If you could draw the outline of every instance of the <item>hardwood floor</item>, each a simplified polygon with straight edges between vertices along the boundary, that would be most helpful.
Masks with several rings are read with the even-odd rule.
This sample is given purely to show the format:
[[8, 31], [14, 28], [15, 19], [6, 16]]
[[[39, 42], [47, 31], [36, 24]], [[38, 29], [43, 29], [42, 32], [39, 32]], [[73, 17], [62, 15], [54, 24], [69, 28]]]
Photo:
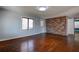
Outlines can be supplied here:
[[0, 51], [3, 52], [68, 52], [75, 51], [79, 51], [79, 45], [77, 44], [76, 43], [74, 39], [73, 40], [74, 37], [70, 35], [70, 36], [67, 37], [58, 35], [51, 34], [45, 33], [47, 34], [40, 34], [32, 36], [25, 37], [21, 38], [14, 39], [5, 41], [1, 41], [0, 44]]

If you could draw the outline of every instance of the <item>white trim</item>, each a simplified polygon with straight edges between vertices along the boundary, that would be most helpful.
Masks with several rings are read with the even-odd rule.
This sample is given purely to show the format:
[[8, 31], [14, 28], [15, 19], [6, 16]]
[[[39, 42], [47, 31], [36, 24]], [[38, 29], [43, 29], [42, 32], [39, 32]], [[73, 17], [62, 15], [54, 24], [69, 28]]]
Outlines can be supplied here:
[[[21, 36], [13, 37], [5, 39], [0, 39], [0, 41], [12, 40], [13, 39], [20, 38], [28, 36], [33, 36], [31, 35], [23, 35], [25, 36]], [[32, 34], [35, 35], [40, 34], [42, 33], [34, 33], [36, 34]], [[41, 32], [44, 33], [46, 32]]]

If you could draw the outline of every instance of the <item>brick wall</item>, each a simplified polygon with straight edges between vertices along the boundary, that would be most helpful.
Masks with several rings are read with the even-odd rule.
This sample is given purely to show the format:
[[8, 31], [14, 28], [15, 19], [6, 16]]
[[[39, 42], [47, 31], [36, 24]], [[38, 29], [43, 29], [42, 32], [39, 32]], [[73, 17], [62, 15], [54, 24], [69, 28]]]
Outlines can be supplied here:
[[66, 35], [66, 16], [61, 16], [63, 17], [58, 17], [46, 19], [46, 27], [47, 33], [50, 33], [62, 35]]

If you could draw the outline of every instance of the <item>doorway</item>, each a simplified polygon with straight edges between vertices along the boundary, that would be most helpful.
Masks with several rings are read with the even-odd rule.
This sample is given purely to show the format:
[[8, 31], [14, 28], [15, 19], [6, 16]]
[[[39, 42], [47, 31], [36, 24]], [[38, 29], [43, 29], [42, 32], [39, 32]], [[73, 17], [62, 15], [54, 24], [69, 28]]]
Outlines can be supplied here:
[[79, 18], [75, 19], [74, 20], [74, 24], [75, 26], [74, 27], [75, 39], [76, 42], [79, 42]]

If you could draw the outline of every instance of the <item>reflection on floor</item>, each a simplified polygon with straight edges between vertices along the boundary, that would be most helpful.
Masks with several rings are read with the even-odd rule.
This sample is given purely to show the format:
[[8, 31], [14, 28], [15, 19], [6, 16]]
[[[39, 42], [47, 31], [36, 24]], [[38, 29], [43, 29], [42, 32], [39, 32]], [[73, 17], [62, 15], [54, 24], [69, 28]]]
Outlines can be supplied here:
[[32, 52], [30, 51], [37, 52], [53, 52], [55, 51], [58, 52], [56, 51], [61, 52], [59, 51], [64, 52], [62, 51], [66, 52], [77, 51], [79, 51], [79, 44], [78, 46], [79, 43], [76, 43], [74, 39], [74, 36], [72, 35], [67, 36], [69, 37], [63, 36], [52, 34], [39, 34], [37, 35], [26, 37], [15, 39], [5, 41], [1, 42], [0, 43], [0, 51], [1, 51], [5, 52], [3, 51], [10, 52], [20, 52], [18, 51], [23, 52]]
[[75, 32], [75, 45], [78, 52], [79, 50], [79, 32]]
[[79, 32], [75, 32], [75, 40], [78, 41], [79, 41]]

